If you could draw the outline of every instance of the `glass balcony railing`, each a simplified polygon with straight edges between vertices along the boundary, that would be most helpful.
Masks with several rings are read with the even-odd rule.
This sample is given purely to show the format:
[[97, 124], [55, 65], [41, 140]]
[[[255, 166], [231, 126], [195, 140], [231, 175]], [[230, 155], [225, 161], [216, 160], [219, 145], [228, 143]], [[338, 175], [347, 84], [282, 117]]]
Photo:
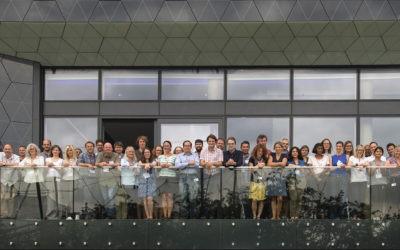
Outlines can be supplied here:
[[148, 171], [142, 168], [125, 167], [88, 169], [81, 167], [2, 167], [0, 172], [1, 176], [1, 218], [24, 219], [128, 219], [159, 219], [163, 218], [180, 219], [258, 219], [354, 219], [398, 219], [400, 215], [400, 168], [388, 167], [369, 167], [362, 169], [351, 167], [342, 168], [322, 167], [277, 168], [273, 167], [257, 168], [248, 167], [203, 169], [198, 168], [179, 170], [172, 168], [154, 168]]

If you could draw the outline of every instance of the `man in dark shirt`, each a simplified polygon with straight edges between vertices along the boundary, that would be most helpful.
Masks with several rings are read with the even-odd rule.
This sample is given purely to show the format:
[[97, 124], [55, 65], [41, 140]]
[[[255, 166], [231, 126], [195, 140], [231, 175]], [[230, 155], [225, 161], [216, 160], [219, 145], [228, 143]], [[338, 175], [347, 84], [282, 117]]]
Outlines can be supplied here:
[[224, 156], [223, 165], [227, 167], [233, 167], [242, 166], [243, 164], [243, 152], [241, 151], [236, 150], [236, 139], [233, 137], [229, 137], [227, 140], [228, 150], [226, 151], [224, 151]]
[[[232, 199], [228, 199], [224, 204], [227, 208], [229, 212], [231, 218], [235, 218], [240, 219], [240, 209], [239, 194], [237, 184], [237, 175], [238, 171], [234, 170], [233, 175], [229, 170], [225, 169], [223, 176], [223, 183], [227, 183], [229, 186], [223, 189], [229, 191], [227, 192], [232, 192]], [[227, 140], [228, 151], [224, 151], [223, 164], [225, 167], [229, 167], [231, 169], [242, 166], [243, 164], [243, 152], [236, 149], [236, 139], [233, 137], [229, 137]], [[230, 197], [229, 193], [225, 195], [223, 192], [223, 197]]]

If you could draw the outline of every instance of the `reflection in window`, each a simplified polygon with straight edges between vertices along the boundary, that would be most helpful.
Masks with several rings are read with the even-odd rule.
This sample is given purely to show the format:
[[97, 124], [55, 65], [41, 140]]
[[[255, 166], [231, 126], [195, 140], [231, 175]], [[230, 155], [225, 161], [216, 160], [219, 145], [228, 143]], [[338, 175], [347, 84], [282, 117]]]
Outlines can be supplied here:
[[206, 139], [208, 135], [213, 134], [218, 138], [218, 123], [196, 123], [190, 124], [180, 123], [178, 124], [161, 124], [161, 143], [166, 140], [168, 140], [172, 143], [173, 149], [177, 146], [182, 146], [185, 140], [190, 140], [192, 143], [192, 150], [194, 150], [195, 139], [202, 139], [204, 144], [203, 148], [207, 146]]
[[277, 118], [273, 117], [269, 118], [256, 118], [242, 117], [238, 118], [227, 118], [227, 137], [234, 136], [237, 142], [237, 148], [238, 150], [242, 141], [246, 140], [250, 142], [250, 150], [252, 150], [256, 144], [256, 139], [259, 134], [264, 134], [268, 137], [267, 145], [268, 149], [273, 149], [274, 142], [279, 141], [284, 138], [289, 138], [289, 118]]
[[154, 100], [158, 99], [158, 72], [153, 70], [154, 71], [138, 70], [106, 70], [102, 72], [103, 100]]
[[368, 144], [373, 141], [377, 142], [381, 146], [384, 148], [386, 155], [386, 144], [391, 142], [397, 145], [400, 140], [400, 135], [397, 131], [400, 126], [400, 118], [396, 117], [365, 117], [360, 119], [360, 136], [361, 136], [360, 140], [362, 145]]
[[227, 79], [227, 96], [228, 100], [289, 100], [290, 78], [290, 70], [232, 70], [228, 72]]
[[98, 70], [57, 70], [53, 72], [52, 70], [45, 70], [45, 100], [98, 100]]
[[165, 100], [223, 100], [224, 84], [224, 78], [223, 71], [218, 72], [214, 71], [191, 71], [185, 70], [187, 71], [162, 71], [162, 99]]
[[400, 73], [395, 71], [385, 70], [362, 70], [360, 74], [360, 99], [400, 99]]
[[94, 142], [97, 138], [97, 133], [98, 129], [97, 122], [97, 118], [44, 118], [44, 138], [49, 139], [55, 144], [59, 145], [62, 149], [64, 151], [66, 145], [72, 145], [76, 148], [77, 147], [81, 148], [84, 152], [84, 146], [85, 142], [90, 140]]
[[294, 100], [333, 100], [356, 99], [356, 83], [357, 75], [355, 70], [294, 70]]
[[325, 117], [321, 118], [311, 117], [298, 117], [294, 119], [293, 129], [294, 141], [294, 145], [300, 147], [303, 145], [308, 145], [310, 148], [310, 154], [315, 143], [319, 143], [325, 138], [331, 139], [332, 144], [332, 154], [335, 150], [335, 145], [337, 141], [342, 141], [351, 140], [355, 146], [356, 140], [356, 118], [332, 117]]

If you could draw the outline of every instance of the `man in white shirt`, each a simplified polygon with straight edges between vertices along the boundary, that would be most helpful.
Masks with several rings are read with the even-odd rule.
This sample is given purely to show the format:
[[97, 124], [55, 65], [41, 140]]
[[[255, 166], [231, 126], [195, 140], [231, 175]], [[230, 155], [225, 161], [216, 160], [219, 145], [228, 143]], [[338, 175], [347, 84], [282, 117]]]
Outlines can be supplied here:
[[3, 152], [0, 153], [0, 157], [1, 175], [1, 201], [0, 218], [13, 218], [14, 208], [14, 199], [16, 195], [16, 190], [15, 185], [19, 179], [19, 173], [17, 169], [13, 168], [19, 164], [19, 156], [13, 154], [13, 148], [9, 143], [4, 146]]

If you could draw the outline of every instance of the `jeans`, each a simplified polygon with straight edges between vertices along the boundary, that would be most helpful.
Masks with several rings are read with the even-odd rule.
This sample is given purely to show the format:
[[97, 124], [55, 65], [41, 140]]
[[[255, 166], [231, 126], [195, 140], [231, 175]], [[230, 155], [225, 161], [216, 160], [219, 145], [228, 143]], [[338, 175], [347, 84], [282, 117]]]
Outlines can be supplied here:
[[[179, 193], [181, 198], [180, 205], [180, 216], [183, 218], [195, 218], [196, 216], [196, 200], [198, 196], [199, 183], [200, 179], [196, 174], [180, 174], [179, 179]], [[188, 213], [189, 210], [189, 215]]]
[[117, 188], [117, 186], [112, 186], [112, 187], [100, 185], [101, 192], [104, 200], [104, 205], [108, 216], [114, 217], [116, 214], [115, 203], [114, 199], [116, 194]]

